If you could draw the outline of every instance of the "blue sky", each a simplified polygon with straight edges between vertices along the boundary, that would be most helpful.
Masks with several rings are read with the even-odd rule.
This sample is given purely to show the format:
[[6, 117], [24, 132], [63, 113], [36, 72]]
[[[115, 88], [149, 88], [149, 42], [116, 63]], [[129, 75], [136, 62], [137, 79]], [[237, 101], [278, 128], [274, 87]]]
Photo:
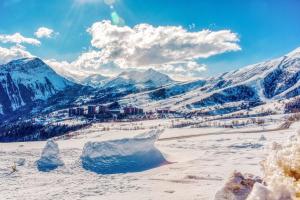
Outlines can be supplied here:
[[[26, 43], [22, 44], [22, 48], [31, 54], [47, 60], [54, 59], [61, 62], [65, 61], [71, 65], [79, 56], [96, 48], [99, 52], [104, 47], [98, 44], [92, 44], [91, 39], [96, 38], [100, 39], [98, 30], [89, 34], [87, 30], [95, 23], [105, 20], [111, 20], [111, 13], [116, 12], [124, 21], [123, 25], [131, 28], [137, 25], [146, 23], [154, 27], [161, 26], [182, 27], [189, 32], [197, 32], [207, 28], [212, 31], [229, 30], [238, 37], [240, 41], [234, 41], [242, 50], [225, 50], [210, 56], [193, 55], [192, 61], [198, 63], [200, 68], [205, 65], [206, 70], [199, 70], [196, 76], [214, 75], [216, 73], [220, 73], [282, 55], [300, 46], [300, 0], [251, 0], [247, 1], [233, 0], [119, 0], [112, 2], [100, 0], [0, 0], [0, 35], [11, 35], [18, 33], [27, 38], [34, 38], [40, 41], [41, 45], [34, 45]], [[54, 31], [50, 37], [38, 37], [33, 34], [41, 27], [46, 27]], [[111, 69], [115, 71], [134, 68], [140, 62], [132, 61], [129, 66], [120, 69], [107, 67], [107, 72]], [[0, 47], [9, 48], [14, 44], [9, 42], [0, 42]], [[181, 65], [171, 60], [168, 64], [176, 66]], [[176, 69], [168, 67], [169, 71]], [[93, 68], [97, 73], [98, 67]]]

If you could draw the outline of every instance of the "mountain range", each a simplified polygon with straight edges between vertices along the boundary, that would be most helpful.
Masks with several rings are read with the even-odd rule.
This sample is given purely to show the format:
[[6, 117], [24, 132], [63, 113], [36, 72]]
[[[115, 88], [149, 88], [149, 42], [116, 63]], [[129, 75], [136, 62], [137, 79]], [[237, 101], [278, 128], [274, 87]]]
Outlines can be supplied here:
[[172, 85], [152, 91], [148, 91], [141, 94], [132, 94], [123, 99], [123, 103], [132, 103], [151, 108], [164, 108], [169, 107], [175, 110], [183, 110], [187, 111], [194, 110], [201, 110], [210, 107], [210, 110], [216, 111], [220, 109], [218, 113], [227, 112], [231, 112], [233, 107], [238, 107], [244, 103], [249, 104], [253, 106], [274, 100], [285, 99], [300, 95], [300, 48], [299, 48], [281, 57], [271, 60], [244, 67], [237, 70], [225, 73], [218, 76], [206, 79], [183, 83]]
[[192, 81], [182, 82], [174, 81], [168, 76], [153, 69], [149, 69], [145, 71], [126, 71], [113, 78], [103, 76], [98, 74], [94, 74], [84, 77], [61, 76], [39, 58], [26, 58], [12, 61], [6, 64], [0, 66], [0, 118], [8, 118], [8, 116], [23, 116], [19, 113], [35, 114], [53, 110], [72, 105], [118, 101], [122, 104], [129, 104], [139, 106], [145, 109], [169, 108], [179, 111], [187, 112], [209, 108], [211, 113], [226, 113], [233, 112], [243, 104], [250, 106], [255, 106], [267, 102], [280, 99], [286, 99], [300, 95], [300, 48], [299, 48], [281, 57], [245, 67], [214, 77]]

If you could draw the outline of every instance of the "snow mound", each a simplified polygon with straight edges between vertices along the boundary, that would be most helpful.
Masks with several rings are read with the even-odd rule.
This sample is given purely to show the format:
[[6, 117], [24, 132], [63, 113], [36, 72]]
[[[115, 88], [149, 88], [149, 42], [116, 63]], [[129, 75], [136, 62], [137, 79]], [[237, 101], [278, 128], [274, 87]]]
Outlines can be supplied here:
[[260, 178], [250, 174], [243, 174], [239, 172], [234, 172], [225, 185], [221, 190], [217, 192], [215, 196], [215, 200], [245, 200], [248, 196], [252, 190], [253, 187], [255, 183], [260, 183], [263, 181]]
[[234, 174], [222, 189], [216, 195], [215, 200], [293, 200], [300, 199], [300, 134], [296, 137], [292, 137], [284, 144], [273, 143], [270, 149], [271, 151], [266, 160], [261, 163], [264, 174], [263, 183], [260, 179], [245, 178], [239, 173], [235, 172]]
[[60, 166], [63, 166], [64, 164], [62, 160], [60, 159], [59, 154], [59, 150], [58, 145], [55, 141], [51, 140], [48, 140], [42, 152], [41, 157], [37, 162], [37, 164], [38, 170], [46, 172], [53, 170]]
[[[262, 161], [262, 165], [265, 176], [264, 181], [268, 184], [265, 188], [259, 185], [256, 186], [256, 190], [254, 190], [249, 198], [249, 199], [254, 200], [260, 200], [264, 199], [273, 200], [282, 199], [286, 200], [299, 199], [300, 197], [300, 135], [297, 137], [293, 137], [286, 143], [282, 145], [277, 144], [273, 144], [271, 153], [263, 163]], [[250, 197], [253, 196], [253, 198]]]
[[155, 140], [156, 142], [163, 130], [153, 130], [151, 131], [137, 136], [133, 138], [128, 138], [117, 140], [108, 141], [100, 142], [89, 142], [85, 144], [81, 158], [83, 167], [88, 170], [101, 174], [113, 174], [120, 173], [137, 172], [146, 170], [163, 165], [167, 162], [160, 151], [154, 146]]

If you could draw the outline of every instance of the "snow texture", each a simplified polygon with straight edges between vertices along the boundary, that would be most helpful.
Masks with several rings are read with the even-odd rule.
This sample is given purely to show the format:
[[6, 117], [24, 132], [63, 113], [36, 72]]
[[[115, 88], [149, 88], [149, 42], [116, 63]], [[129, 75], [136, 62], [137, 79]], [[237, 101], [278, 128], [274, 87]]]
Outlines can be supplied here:
[[259, 148], [263, 147], [263, 144], [255, 143], [243, 143], [241, 144], [234, 144], [230, 146], [231, 148], [242, 149], [247, 148], [251, 148], [256, 149], [254, 148]]
[[26, 160], [23, 158], [19, 158], [16, 162], [17, 165], [19, 166], [23, 166], [25, 164]]
[[37, 162], [37, 167], [39, 171], [48, 172], [55, 169], [60, 166], [63, 166], [64, 164], [62, 160], [60, 159], [59, 152], [58, 144], [54, 141], [52, 140], [48, 140], [43, 150], [40, 158]]
[[165, 159], [161, 153], [154, 145], [155, 141], [159, 138], [159, 135], [163, 132], [160, 130], [153, 130], [149, 132], [132, 138], [127, 138], [118, 140], [114, 140], [101, 142], [89, 142], [85, 144], [81, 158], [83, 167], [87, 170], [102, 174], [114, 174], [119, 173], [138, 172], [146, 170], [160, 166], [167, 163]]

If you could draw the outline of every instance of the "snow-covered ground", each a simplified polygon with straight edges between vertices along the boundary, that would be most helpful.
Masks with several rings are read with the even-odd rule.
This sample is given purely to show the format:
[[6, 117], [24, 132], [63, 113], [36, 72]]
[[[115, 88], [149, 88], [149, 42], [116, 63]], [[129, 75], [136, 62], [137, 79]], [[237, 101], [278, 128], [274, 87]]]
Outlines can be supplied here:
[[[76, 132], [71, 139], [60, 138], [56, 139], [59, 149], [59, 157], [64, 164], [49, 172], [38, 171], [36, 162], [41, 158], [41, 154], [47, 142], [36, 142], [0, 144], [0, 199], [11, 200], [24, 200], [82, 199], [86, 200], [103, 199], [113, 200], [120, 199], [155, 199], [201, 200], [214, 199], [215, 193], [221, 188], [228, 177], [235, 170], [262, 176], [260, 161], [265, 159], [268, 154], [269, 148], [274, 141], [281, 143], [296, 134], [296, 130], [300, 127], [300, 123], [294, 123], [289, 129], [267, 132], [262, 132], [266, 129], [278, 127], [281, 122], [275, 120], [263, 127], [255, 125], [232, 129], [218, 128], [171, 128], [172, 120], [156, 120], [132, 123], [107, 123], [94, 125], [88, 129]], [[131, 173], [105, 175], [97, 174], [82, 167], [81, 158], [84, 146], [88, 142], [98, 142], [126, 138], [130, 138], [156, 128], [164, 128], [165, 130], [160, 136], [161, 140], [157, 141], [155, 146], [164, 156], [169, 163], [146, 171]], [[190, 136], [185, 138], [172, 138], [179, 136]]]

